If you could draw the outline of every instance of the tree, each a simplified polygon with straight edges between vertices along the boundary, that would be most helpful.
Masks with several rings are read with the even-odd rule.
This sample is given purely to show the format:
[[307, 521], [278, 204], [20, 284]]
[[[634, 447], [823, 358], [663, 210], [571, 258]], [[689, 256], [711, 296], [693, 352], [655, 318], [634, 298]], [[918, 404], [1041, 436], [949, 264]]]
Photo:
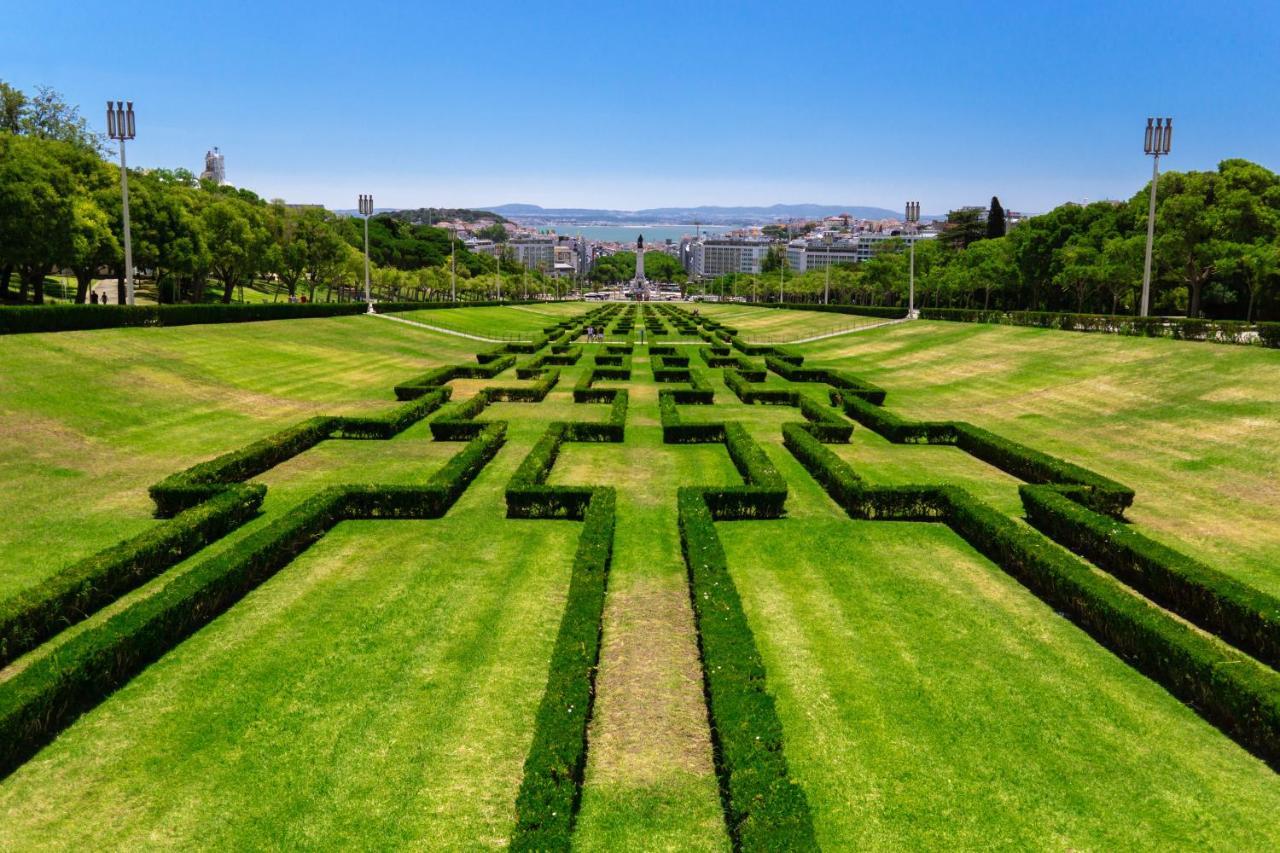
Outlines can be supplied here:
[[956, 210], [950, 211], [943, 226], [943, 230], [938, 239], [948, 246], [955, 249], [964, 249], [986, 237], [986, 228], [981, 218], [981, 211], [976, 208], [963, 208]]
[[87, 121], [79, 114], [78, 108], [67, 104], [60, 93], [48, 86], [37, 87], [35, 96], [29, 96], [17, 89], [0, 81], [0, 129], [16, 134], [68, 143], [100, 155], [107, 151], [105, 137], [89, 128]]
[[509, 237], [508, 233], [504, 225], [500, 222], [496, 222], [491, 225], [479, 230], [476, 235], [482, 239], [491, 240], [496, 243], [501, 243], [507, 241]]
[[1058, 272], [1054, 277], [1054, 284], [1074, 295], [1074, 311], [1082, 314], [1086, 299], [1091, 295], [1098, 283], [1098, 255], [1094, 248], [1083, 241], [1069, 243], [1055, 252], [1055, 263], [1058, 267]]
[[986, 238], [991, 239], [1005, 236], [1007, 227], [1005, 212], [997, 197], [993, 196], [991, 200], [986, 226]]
[[201, 221], [205, 229], [210, 253], [210, 267], [223, 286], [222, 303], [230, 303], [235, 287], [248, 283], [266, 264], [270, 237], [260, 212], [248, 203], [238, 198], [228, 197], [213, 202], [201, 212]]
[[1106, 240], [1099, 258], [1097, 280], [1101, 291], [1110, 298], [1109, 313], [1118, 314], [1122, 297], [1134, 296], [1140, 284], [1145, 247], [1145, 237], [1136, 234], [1129, 237], [1113, 237]]
[[26, 302], [29, 294], [36, 303], [43, 303], [44, 278], [57, 264], [70, 256], [76, 182], [72, 171], [67, 165], [69, 153], [63, 144], [0, 133], [0, 270], [3, 274], [4, 291], [0, 291], [0, 297], [8, 297], [8, 270], [17, 270], [20, 275], [20, 301]]
[[104, 209], [90, 195], [76, 197], [73, 208], [72, 237], [67, 265], [73, 272], [77, 280], [76, 303], [87, 303], [89, 288], [100, 267], [117, 264], [123, 251], [113, 232], [111, 219]]
[[1248, 246], [1243, 251], [1241, 261], [1246, 274], [1249, 296], [1246, 318], [1249, 322], [1253, 322], [1255, 309], [1259, 298], [1273, 285], [1280, 272], [1280, 243], [1257, 242]]

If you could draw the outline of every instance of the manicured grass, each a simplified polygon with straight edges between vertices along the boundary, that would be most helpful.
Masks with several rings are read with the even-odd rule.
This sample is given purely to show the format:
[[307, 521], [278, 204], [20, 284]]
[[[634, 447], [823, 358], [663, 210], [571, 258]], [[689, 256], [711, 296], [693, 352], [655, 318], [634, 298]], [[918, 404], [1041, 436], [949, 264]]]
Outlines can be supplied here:
[[92, 712], [0, 786], [0, 847], [21, 848], [63, 837], [90, 846], [177, 845], [244, 849], [268, 843], [291, 846], [388, 844], [438, 847], [466, 839], [489, 846], [501, 843], [514, 822], [514, 800], [563, 600], [576, 526], [566, 522], [492, 522], [492, 504], [465, 509], [441, 522], [346, 522], [245, 601]]
[[1273, 772], [1056, 614], [940, 525], [855, 522], [833, 516], [823, 518], [719, 525], [732, 573], [763, 656], [787, 737], [787, 756], [809, 799], [820, 841], [825, 847], [854, 849], [988, 848], [1130, 849], [1140, 847], [1268, 848], [1280, 843], [1280, 791]]
[[146, 487], [174, 471], [234, 449], [311, 415], [370, 412], [395, 405], [390, 386], [432, 366], [467, 359], [484, 344], [450, 336], [424, 336], [422, 330], [386, 321], [349, 317], [341, 318], [149, 329], [125, 329], [0, 337], [0, 467], [6, 487], [0, 495], [0, 511], [8, 520], [0, 531], [0, 598], [8, 596], [74, 561], [154, 524]]
[[696, 306], [701, 313], [723, 324], [737, 329], [748, 341], [785, 342], [881, 322], [878, 318], [826, 312], [808, 311], [801, 309], [772, 309], [732, 303], [721, 304], [707, 303]]
[[[564, 604], [579, 522], [506, 519], [504, 487], [552, 422], [606, 420], [609, 404], [574, 404], [572, 390], [598, 348], [590, 346], [541, 403], [492, 403], [478, 420], [508, 422], [507, 442], [443, 520], [344, 522], [226, 612], [107, 698], [0, 784], [0, 847], [506, 846]], [[740, 421], [789, 485], [786, 519], [716, 523], [775, 700], [790, 772], [804, 789], [820, 842], [827, 848], [1046, 847], [1276, 847], [1280, 791], [1273, 771], [1051, 609], [940, 524], [850, 521], [781, 443], [781, 425], [803, 419], [791, 406], [746, 405], [693, 355], [717, 403], [678, 406], [685, 423]], [[0, 358], [20, 369], [0, 375], [0, 427], [22, 447], [0, 450], [12, 525], [0, 534], [0, 597], [153, 522], [144, 488], [165, 475], [318, 413], [370, 412], [393, 406], [391, 386], [438, 364], [469, 362], [488, 345], [387, 321], [354, 318], [0, 337]], [[1137, 527], [1205, 554], [1171, 522], [1178, 507], [1216, 504], [1215, 524], [1238, 526], [1256, 541], [1217, 543], [1239, 576], [1280, 545], [1263, 489], [1246, 500], [1228, 486], [1277, 469], [1275, 443], [1249, 456], [1254, 436], [1280, 438], [1267, 354], [1237, 348], [916, 322], [802, 346], [810, 361], [849, 370], [889, 389], [888, 409], [913, 417], [967, 419], [1135, 486]], [[600, 382], [630, 391], [625, 443], [565, 443], [547, 482], [613, 486], [618, 508], [575, 847], [586, 849], [724, 849], [731, 846], [718, 788], [701, 665], [676, 517], [676, 488], [742, 482], [723, 444], [665, 445], [648, 352], [636, 348], [631, 379]], [[0, 672], [0, 692], [15, 673], [277, 520], [325, 486], [354, 483], [422, 484], [463, 446], [433, 440], [426, 420], [385, 441], [328, 440], [256, 477], [268, 489], [261, 516]], [[893, 445], [861, 426], [833, 451], [872, 485], [956, 483], [1008, 515], [1020, 516], [1016, 480], [953, 447]], [[425, 322], [487, 334], [518, 326], [526, 338], [582, 304], [415, 312]], [[1161, 480], [1158, 454], [1194, 447], [1193, 436], [1229, 461]], [[732, 325], [808, 318], [812, 334], [831, 316], [735, 306], [700, 306], [741, 315]], [[447, 417], [483, 387], [525, 385], [510, 368], [492, 379], [455, 379]], [[825, 404], [825, 386], [790, 384], [770, 372], [766, 386], [798, 390]]]
[[712, 764], [698, 655], [676, 523], [674, 491], [678, 485], [740, 483], [740, 478], [723, 445], [663, 445], [655, 392], [646, 355], [638, 354], [633, 363], [626, 445], [569, 444], [560, 452], [551, 483], [604, 483], [618, 489], [618, 521], [606, 609], [596, 708], [590, 732], [590, 753], [574, 847], [591, 850], [647, 849], [722, 850], [729, 847]]
[[888, 389], [886, 407], [913, 418], [966, 420], [1037, 448], [1087, 466], [1134, 488], [1138, 495], [1128, 515], [1145, 532], [1273, 594], [1280, 594], [1280, 356], [1274, 350], [971, 324], [922, 321], [863, 332], [804, 346], [810, 362], [847, 369]]
[[567, 317], [579, 315], [586, 310], [583, 303], [539, 303], [519, 306], [493, 306], [453, 309], [433, 309], [404, 312], [397, 312], [395, 316], [417, 321], [441, 328], [494, 338], [517, 338], [530, 339], [541, 333], [542, 329]]

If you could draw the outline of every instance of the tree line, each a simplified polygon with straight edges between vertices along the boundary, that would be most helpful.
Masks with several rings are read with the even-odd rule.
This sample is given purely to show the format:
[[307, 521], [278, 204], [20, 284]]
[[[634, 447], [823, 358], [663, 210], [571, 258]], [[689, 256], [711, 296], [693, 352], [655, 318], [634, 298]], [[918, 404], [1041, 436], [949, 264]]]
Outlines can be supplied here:
[[[264, 285], [278, 298], [330, 299], [362, 291], [364, 278], [363, 223], [319, 208], [264, 200], [251, 191], [199, 180], [187, 169], [129, 169], [131, 237], [134, 266], [148, 275], [145, 288], [160, 302], [232, 301], [238, 288]], [[105, 274], [117, 280], [114, 303], [126, 301], [121, 186], [118, 166], [108, 161], [107, 141], [52, 89], [41, 89], [32, 97], [0, 81], [0, 302], [44, 303], [46, 276], [66, 269], [77, 279], [75, 302], [87, 302], [93, 281]], [[498, 289], [499, 275], [521, 279], [504, 292], [560, 290], [539, 272], [526, 272], [514, 260], [473, 254], [449, 232], [384, 213], [369, 222], [371, 277], [375, 292], [388, 299], [448, 299], [455, 290], [460, 299], [491, 298]]]
[[[1149, 184], [1127, 201], [1061, 205], [1048, 213], [1026, 219], [1005, 233], [1003, 211], [995, 199], [986, 220], [975, 207], [952, 212], [938, 238], [918, 241], [915, 253], [916, 307], [982, 308], [987, 310], [1135, 314], [1139, 305], [1147, 226]], [[1280, 318], [1280, 176], [1246, 159], [1221, 161], [1216, 171], [1169, 172], [1161, 176], [1157, 189], [1156, 232], [1153, 250], [1151, 309], [1154, 314], [1256, 321]], [[784, 276], [784, 297], [790, 301], [822, 301], [829, 286], [830, 302], [888, 306], [907, 304], [909, 273], [905, 240], [887, 240], [874, 258], [862, 263], [797, 274], [785, 269], [785, 254], [772, 257], [766, 275], [729, 275], [706, 285], [706, 292], [775, 301]]]

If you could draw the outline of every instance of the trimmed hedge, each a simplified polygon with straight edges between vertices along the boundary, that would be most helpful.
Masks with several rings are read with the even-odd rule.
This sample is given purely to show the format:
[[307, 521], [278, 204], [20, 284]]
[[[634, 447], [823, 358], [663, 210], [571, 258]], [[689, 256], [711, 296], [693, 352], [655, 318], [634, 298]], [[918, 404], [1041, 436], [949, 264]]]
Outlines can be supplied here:
[[1274, 668], [1280, 668], [1280, 601], [1155, 541], [1108, 516], [1091, 511], [1050, 486], [1021, 485], [1020, 493], [1028, 521], [1043, 533], [1121, 580], [1143, 595]]
[[552, 424], [523, 460], [509, 481], [505, 493], [508, 518], [561, 518], [580, 519], [592, 495], [593, 487], [579, 486], [547, 486], [545, 482], [556, 460], [561, 446], [568, 438], [569, 428], [563, 421]]
[[492, 401], [488, 389], [482, 389], [469, 399], [442, 412], [430, 421], [429, 425], [434, 441], [461, 441], [473, 439], [487, 424], [476, 419]]
[[909, 421], [856, 396], [844, 396], [843, 401], [844, 411], [853, 419], [895, 443], [908, 443], [954, 445], [975, 457], [1020, 479], [1033, 484], [1058, 484], [1078, 487], [1070, 492], [1073, 498], [1094, 509], [1119, 518], [1134, 499], [1134, 490], [1082, 467], [1002, 437], [966, 422], [943, 422]]
[[702, 423], [683, 423], [678, 414], [676, 394], [674, 390], [663, 389], [659, 391], [659, 409], [664, 443], [673, 444], [702, 443], [714, 443], [724, 441], [725, 427], [724, 422]]
[[[308, 303], [186, 304], [153, 306], [103, 305], [78, 305], [0, 306], [0, 334], [72, 331], [127, 327], [153, 327], [331, 317], [364, 314], [367, 310], [364, 302]], [[531, 304], [533, 300], [500, 302], [488, 301], [460, 302], [397, 302], [375, 303], [375, 310], [382, 313], [520, 304]]]
[[465, 378], [492, 378], [516, 364], [516, 358], [513, 354], [481, 365], [453, 365], [437, 368], [394, 387], [397, 399], [402, 400], [415, 399], [454, 379]]
[[267, 490], [265, 486], [236, 484], [167, 522], [62, 569], [38, 585], [0, 603], [0, 667], [153, 578], [240, 526], [257, 513]]
[[886, 396], [886, 391], [847, 372], [825, 368], [808, 368], [796, 366], [774, 356], [766, 356], [765, 361], [767, 369], [789, 381], [801, 383], [815, 382], [828, 384], [841, 391], [861, 398], [876, 405], [882, 405]]
[[1062, 312], [1008, 312], [995, 310], [939, 308], [925, 308], [919, 312], [923, 319], [1036, 327], [1069, 331], [1109, 333], [1129, 336], [1166, 337], [1181, 340], [1239, 344], [1251, 344], [1256, 336], [1257, 343], [1269, 347], [1280, 347], [1280, 323], [1253, 324], [1241, 321], [1216, 321], [1193, 318], [1143, 317], [1124, 315], [1079, 314]]
[[170, 475], [148, 489], [159, 517], [170, 517], [209, 499], [232, 483], [242, 482], [266, 471], [329, 438], [335, 428], [335, 418], [330, 416], [316, 416], [244, 447]]
[[838, 415], [830, 409], [805, 394], [795, 392], [795, 402], [808, 423], [802, 425], [811, 434], [823, 443], [849, 443], [853, 430], [853, 424]]
[[803, 789], [791, 779], [784, 752], [782, 725], [766, 685], [766, 671], [748, 624], [702, 489], [682, 486], [678, 491], [678, 521], [682, 550], [688, 571], [690, 594], [703, 664], [702, 669], [714, 748], [713, 752], [730, 839], [735, 850], [779, 850], [818, 849], [812, 819]]
[[433, 518], [443, 515], [505, 441], [505, 423], [494, 423], [488, 427], [422, 486], [336, 486], [323, 490], [271, 524], [247, 536], [226, 551], [200, 563], [151, 595], [135, 602], [110, 617], [79, 632], [52, 654], [39, 658], [8, 681], [0, 695], [0, 776], [6, 775], [54, 737], [65, 726], [232, 605], [295, 558], [335, 524], [348, 518]]
[[242, 482], [280, 464], [331, 437], [370, 439], [388, 439], [441, 406], [450, 396], [450, 388], [435, 388], [423, 396], [378, 416], [316, 416], [244, 447], [170, 475], [148, 489], [159, 517], [169, 517], [211, 498], [231, 483]]
[[549, 666], [547, 683], [537, 713], [532, 743], [524, 765], [521, 786], [516, 799], [517, 820], [510, 847], [515, 851], [570, 850], [586, 762], [588, 725], [593, 712], [595, 679], [600, 653], [602, 618], [614, 537], [616, 506], [614, 489], [594, 488], [583, 515], [584, 524], [575, 553], [566, 603]]
[[703, 489], [703, 496], [712, 515], [719, 519], [751, 519], [778, 518], [783, 515], [787, 491], [786, 483], [767, 455], [751, 437], [743, 425], [736, 422], [724, 423], [724, 443], [731, 459], [744, 480], [743, 485]]
[[738, 371], [726, 367], [723, 373], [725, 383], [738, 397], [744, 403], [751, 404], [758, 403], [776, 405], [797, 405], [796, 401], [797, 393], [791, 389], [755, 387]]

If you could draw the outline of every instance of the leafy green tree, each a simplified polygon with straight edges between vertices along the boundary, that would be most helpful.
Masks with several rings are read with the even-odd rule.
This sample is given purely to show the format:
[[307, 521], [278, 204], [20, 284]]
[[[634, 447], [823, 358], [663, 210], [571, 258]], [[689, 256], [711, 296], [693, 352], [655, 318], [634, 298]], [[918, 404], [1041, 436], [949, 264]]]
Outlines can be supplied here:
[[500, 222], [496, 222], [491, 225], [479, 230], [476, 235], [482, 239], [491, 240], [496, 243], [501, 243], [505, 242], [509, 239], [509, 235], [504, 225]]
[[1280, 273], [1280, 243], [1261, 241], [1244, 247], [1241, 260], [1248, 284], [1249, 298], [1246, 319], [1250, 322], [1254, 321], [1255, 309], [1259, 300], [1273, 287]]
[[248, 203], [238, 198], [223, 198], [206, 206], [200, 216], [210, 251], [210, 268], [223, 285], [222, 302], [230, 304], [235, 287], [245, 285], [266, 266], [271, 239], [261, 213]]
[[17, 270], [20, 275], [20, 301], [27, 302], [29, 296], [38, 304], [43, 302], [44, 278], [57, 264], [71, 256], [74, 215], [74, 200], [77, 190], [75, 176], [67, 164], [70, 158], [64, 144], [8, 134], [0, 134], [0, 272], [4, 272], [2, 297], [8, 298], [8, 271]]
[[949, 212], [947, 219], [943, 226], [943, 230], [939, 237], [943, 244], [955, 249], [964, 249], [986, 237], [986, 227], [981, 218], [981, 211], [975, 208], [964, 208]]

